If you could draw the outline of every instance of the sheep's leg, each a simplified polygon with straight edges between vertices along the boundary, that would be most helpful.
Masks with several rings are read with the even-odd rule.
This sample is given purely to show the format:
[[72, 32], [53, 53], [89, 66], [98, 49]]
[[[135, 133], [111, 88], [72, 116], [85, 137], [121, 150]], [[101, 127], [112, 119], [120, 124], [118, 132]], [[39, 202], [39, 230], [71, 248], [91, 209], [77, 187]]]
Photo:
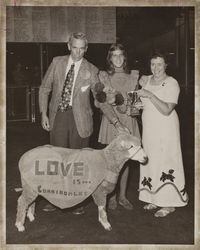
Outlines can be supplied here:
[[34, 215], [35, 213], [35, 202], [33, 202], [29, 207], [28, 209], [27, 216], [30, 222], [34, 221], [35, 219]]
[[109, 222], [108, 222], [106, 210], [106, 203], [107, 191], [104, 186], [99, 186], [92, 195], [93, 198], [95, 203], [98, 207], [98, 219], [100, 223], [101, 223], [105, 230], [109, 230], [109, 232], [112, 228]]
[[[27, 210], [30, 204], [34, 201], [37, 196], [37, 193], [33, 192], [32, 192], [27, 188], [25, 188], [22, 193], [22, 194], [18, 199], [17, 211], [15, 227], [16, 226], [18, 230], [19, 231], [21, 232], [25, 230], [24, 224]], [[27, 191], [24, 191], [25, 190]], [[30, 217], [29, 218], [30, 220]]]
[[98, 213], [99, 213], [98, 215], [98, 219], [100, 223], [101, 223], [104, 228], [104, 229], [109, 231], [113, 229], [112, 228], [109, 222], [108, 223], [107, 214], [104, 206], [98, 206]]
[[23, 195], [23, 193], [18, 199], [17, 211], [16, 220], [15, 226], [16, 226], [19, 232], [21, 232], [25, 230], [24, 223], [25, 221], [26, 211], [28, 207], [28, 204], [27, 204], [25, 199]]

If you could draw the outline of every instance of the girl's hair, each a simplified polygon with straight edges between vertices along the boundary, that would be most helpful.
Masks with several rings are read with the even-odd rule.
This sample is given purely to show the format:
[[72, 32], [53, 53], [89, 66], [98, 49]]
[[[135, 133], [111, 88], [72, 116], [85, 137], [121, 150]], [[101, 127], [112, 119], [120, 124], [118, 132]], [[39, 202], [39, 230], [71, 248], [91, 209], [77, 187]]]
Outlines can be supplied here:
[[130, 73], [130, 70], [128, 69], [127, 60], [127, 54], [123, 45], [119, 43], [116, 43], [111, 45], [108, 51], [107, 58], [107, 72], [111, 75], [115, 73], [115, 68], [111, 60], [111, 58], [113, 54], [114, 51], [119, 50], [123, 52], [124, 57], [124, 61], [123, 66], [122, 64], [125, 73]]

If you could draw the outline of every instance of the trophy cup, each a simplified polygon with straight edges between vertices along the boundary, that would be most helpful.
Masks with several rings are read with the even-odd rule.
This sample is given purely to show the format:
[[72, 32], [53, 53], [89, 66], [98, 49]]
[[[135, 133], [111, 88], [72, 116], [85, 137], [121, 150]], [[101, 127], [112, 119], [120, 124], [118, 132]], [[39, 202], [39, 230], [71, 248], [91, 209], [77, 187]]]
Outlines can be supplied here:
[[128, 95], [127, 105], [128, 107], [128, 115], [132, 116], [130, 117], [135, 117], [140, 115], [139, 107], [142, 107], [142, 103], [140, 99], [137, 94], [137, 92], [133, 91], [127, 93]]

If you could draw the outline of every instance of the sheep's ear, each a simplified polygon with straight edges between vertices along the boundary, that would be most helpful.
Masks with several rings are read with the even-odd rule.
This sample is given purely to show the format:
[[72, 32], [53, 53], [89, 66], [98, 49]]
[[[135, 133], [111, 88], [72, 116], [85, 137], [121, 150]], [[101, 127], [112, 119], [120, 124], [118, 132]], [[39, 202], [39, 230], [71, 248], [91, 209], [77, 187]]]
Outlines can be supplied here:
[[123, 140], [120, 142], [120, 144], [123, 150], [129, 149], [131, 145], [131, 143], [129, 141]]
[[124, 140], [123, 139], [120, 143], [120, 145], [123, 147], [121, 148], [125, 148], [126, 144]]

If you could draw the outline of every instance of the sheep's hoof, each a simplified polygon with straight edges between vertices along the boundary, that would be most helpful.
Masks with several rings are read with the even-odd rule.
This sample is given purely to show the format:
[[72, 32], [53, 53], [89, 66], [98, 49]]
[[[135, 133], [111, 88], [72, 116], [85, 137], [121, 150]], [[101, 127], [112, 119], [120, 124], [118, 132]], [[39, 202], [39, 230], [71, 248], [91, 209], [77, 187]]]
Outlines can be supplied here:
[[21, 224], [23, 223], [15, 223], [15, 225], [17, 228], [19, 232], [21, 232], [25, 231], [25, 227]]
[[104, 228], [105, 230], [110, 231], [112, 230], [112, 228], [109, 222], [104, 222], [106, 221], [99, 220], [99, 221]]
[[110, 224], [108, 226], [107, 224], [104, 228], [106, 229], [104, 230], [111, 231], [112, 229], [112, 228]]
[[35, 219], [34, 215], [31, 213], [27, 213], [27, 216], [30, 222], [34, 221]]
[[106, 231], [111, 231], [112, 229], [111, 225], [108, 227], [104, 227]]

